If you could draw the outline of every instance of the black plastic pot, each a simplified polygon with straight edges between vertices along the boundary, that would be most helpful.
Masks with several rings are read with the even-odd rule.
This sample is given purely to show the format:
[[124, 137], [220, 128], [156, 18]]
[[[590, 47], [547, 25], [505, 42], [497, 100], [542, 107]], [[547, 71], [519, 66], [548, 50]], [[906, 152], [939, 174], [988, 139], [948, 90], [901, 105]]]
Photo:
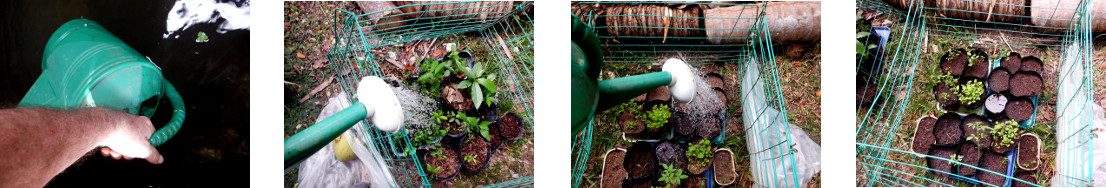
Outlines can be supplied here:
[[[448, 177], [443, 178], [439, 178], [433, 174], [428, 175], [432, 177], [436, 180], [441, 181], [447, 181], [451, 179], [452, 179], [458, 175], [462, 168], [464, 168], [461, 159], [458, 159], [458, 168], [453, 174], [448, 176]], [[420, 155], [425, 163], [426, 163], [429, 152], [422, 152]], [[443, 149], [449, 149], [447, 148], [440, 148]]]
[[[521, 117], [516, 114], [512, 112], [509, 112], [503, 117], [510, 116], [516, 120], [517, 120], [518, 124], [516, 127], [519, 129], [517, 135], [512, 136], [506, 135], [502, 135], [504, 136], [506, 140], [513, 141], [520, 139], [525, 135], [525, 131], [523, 119], [521, 119]], [[502, 128], [504, 127], [499, 127]]]

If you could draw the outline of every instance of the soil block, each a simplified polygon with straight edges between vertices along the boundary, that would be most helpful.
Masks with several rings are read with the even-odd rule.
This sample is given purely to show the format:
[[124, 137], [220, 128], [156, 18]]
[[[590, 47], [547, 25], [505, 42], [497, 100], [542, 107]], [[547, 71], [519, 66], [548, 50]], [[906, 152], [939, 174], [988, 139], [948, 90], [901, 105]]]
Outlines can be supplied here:
[[[984, 153], [980, 161], [980, 167], [992, 171], [1004, 174], [1007, 172], [1008, 164], [1005, 158], [1006, 156], [1000, 153], [991, 152], [982, 152]], [[1000, 174], [996, 174], [983, 171], [979, 171], [977, 174], [978, 180], [994, 185], [998, 186], [1002, 186], [1005, 182], [1005, 177], [1001, 176]]]
[[1002, 67], [994, 69], [988, 77], [987, 83], [987, 87], [992, 91], [997, 92], [1005, 92], [1009, 90], [1010, 72], [1010, 71]]
[[[1005, 146], [1002, 145], [1000, 141], [995, 139], [995, 135], [992, 135], [992, 142], [991, 149], [992, 151], [1000, 153], [1004, 153], [1013, 149], [1016, 145], [1016, 143]], [[997, 123], [1010, 120], [1010, 119], [1006, 117], [1002, 117], [992, 122], [997, 124]]]
[[677, 168], [682, 170], [686, 170], [687, 158], [685, 155], [687, 150], [687, 146], [685, 146], [674, 140], [668, 140], [660, 143], [656, 145], [656, 149], [655, 153], [657, 157], [659, 164], [666, 164], [673, 165]]
[[457, 154], [455, 150], [449, 149], [440, 149], [436, 149], [444, 157], [440, 158], [429, 154], [424, 155], [424, 159], [428, 165], [441, 169], [436, 173], [432, 174], [436, 179], [442, 180], [451, 178], [458, 173], [461, 167], [460, 159]]
[[668, 90], [667, 86], [661, 86], [649, 92], [648, 91], [646, 102], [667, 102], [671, 99], [671, 95], [669, 90]]
[[[958, 155], [963, 157], [960, 160], [960, 162], [968, 165], [975, 166], [979, 166], [979, 161], [981, 157], [983, 152], [987, 151], [983, 150], [975, 144], [971, 142], [962, 142], [958, 150]], [[971, 176], [977, 174], [977, 169], [964, 165], [960, 165], [958, 171], [960, 175], [965, 176]]]
[[1008, 102], [1008, 98], [1004, 94], [998, 93], [993, 93], [989, 95], [985, 102], [985, 115], [989, 118], [996, 118], [1001, 117], [1005, 115], [1005, 109]]
[[676, 134], [682, 137], [691, 136], [696, 134], [696, 130], [698, 129], [696, 120], [691, 115], [687, 114], [680, 113], [675, 115], [675, 126], [674, 124]]
[[[983, 148], [988, 148], [991, 144], [992, 140], [990, 128], [993, 127], [993, 123], [981, 116], [973, 114], [963, 117], [961, 128], [963, 129], [964, 137], [970, 142], [974, 144]], [[975, 129], [968, 125], [978, 123]]]
[[1018, 165], [1027, 169], [1036, 169], [1039, 165], [1039, 158], [1038, 154], [1039, 148], [1038, 138], [1032, 136], [1026, 135], [1022, 135], [1018, 140], [1018, 146], [1017, 165]]
[[657, 156], [656, 158], [654, 147], [647, 142], [643, 142], [639, 141], [634, 143], [627, 151], [623, 165], [624, 169], [627, 171], [629, 179], [638, 179], [647, 177], [659, 168]]
[[[1031, 172], [1025, 171], [1021, 171], [1023, 172], [1017, 172], [1014, 176], [1014, 178], [1023, 180], [1034, 184], [1038, 184], [1037, 180], [1032, 176]], [[1011, 187], [1037, 187], [1017, 180], [1012, 180]]]
[[646, 93], [641, 95], [640, 95], [636, 97], [633, 99], [631, 99], [635, 102], [641, 103], [646, 101], [648, 93]]
[[1006, 107], [1005, 113], [1009, 118], [1019, 122], [1029, 120], [1033, 114], [1034, 110], [1035, 110], [1031, 100], [1025, 97], [1019, 97], [1008, 101]]
[[943, 107], [947, 109], [954, 109], [958, 107], [959, 101], [956, 93], [951, 90], [951, 87], [943, 83], [939, 83], [935, 86], [934, 99]]
[[[968, 56], [964, 49], [955, 49], [955, 51], [944, 54], [940, 59], [940, 69], [942, 73], [946, 73], [956, 77], [960, 77], [962, 75], [967, 64]], [[955, 56], [949, 58], [949, 56], [955, 54]]]
[[681, 183], [680, 188], [699, 188], [706, 187], [706, 179], [704, 176], [700, 175], [691, 175], [686, 179], [682, 180]]
[[615, 188], [622, 187], [622, 183], [627, 177], [627, 173], [623, 166], [623, 160], [626, 154], [625, 151], [616, 149], [607, 154], [606, 159], [604, 163], [604, 168], [602, 173], [603, 177], [602, 178], [601, 187], [608, 188]]
[[523, 130], [522, 119], [516, 114], [512, 113], [508, 113], [500, 119], [498, 123], [502, 131], [500, 134], [502, 137], [508, 140], [516, 140], [522, 137], [524, 131]]
[[1023, 58], [1022, 57], [1021, 65], [1018, 71], [1019, 72], [1023, 71], [1034, 72], [1039, 74], [1043, 69], [1043, 61], [1038, 58], [1034, 56], [1027, 56]]
[[958, 151], [956, 147], [946, 147], [942, 146], [940, 147], [935, 147], [931, 149], [929, 154], [933, 157], [928, 157], [927, 162], [928, 167], [932, 169], [932, 174], [938, 177], [946, 178], [950, 175], [942, 172], [953, 173], [952, 168], [952, 164], [947, 161], [939, 159], [937, 158], [943, 158], [947, 159]]
[[923, 154], [929, 153], [931, 145], [935, 143], [935, 138], [933, 132], [934, 127], [937, 119], [932, 117], [923, 117], [918, 123], [914, 137], [912, 146], [913, 152]]
[[1011, 76], [1010, 81], [1010, 92], [1013, 96], [1020, 97], [1024, 97], [1035, 96], [1041, 93], [1043, 89], [1043, 81], [1041, 76], [1037, 73], [1032, 72], [1020, 71]]
[[949, 112], [939, 117], [936, 124], [934, 128], [934, 135], [936, 139], [936, 145], [950, 146], [959, 144], [962, 139], [961, 118], [958, 114]]
[[736, 178], [737, 174], [734, 170], [733, 157], [730, 152], [726, 152], [720, 150], [715, 152], [715, 155], [713, 161], [714, 171], [713, 171], [716, 182], [728, 183], [732, 183]]
[[700, 117], [700, 123], [698, 126], [698, 132], [697, 130], [699, 136], [705, 139], [712, 140], [721, 134], [722, 128], [722, 122], [718, 116], [714, 115], [708, 115]]
[[[871, 104], [874, 100], [876, 96], [878, 91], [878, 87], [874, 84], [865, 84], [861, 85], [857, 85], [856, 101], [857, 105], [862, 106], [867, 106]], [[946, 90], [948, 90], [947, 88], [946, 86]]]
[[[466, 142], [462, 144], [462, 151], [461, 149], [462, 156], [460, 156], [464, 165], [465, 169], [472, 171], [478, 171], [483, 169], [486, 165], [488, 159], [488, 142], [483, 139], [482, 137], [477, 134], [469, 134], [465, 140]], [[474, 156], [476, 162], [464, 160], [466, 156]]]
[[990, 63], [988, 54], [981, 50], [977, 49], [970, 52], [978, 57], [966, 64], [971, 66], [966, 66], [963, 73], [963, 77], [976, 78], [986, 78], [988, 70], [990, 70]]
[[1000, 65], [1001, 68], [1004, 68], [1010, 72], [1015, 72], [1019, 70], [1020, 70], [1021, 63], [1022, 59], [1020, 54], [1016, 52], [1011, 52], [1008, 56], [1003, 58]]
[[628, 179], [630, 180], [625, 180], [622, 187], [625, 188], [652, 188], [654, 183], [654, 181], [650, 179]]
[[722, 105], [723, 104], [730, 104], [727, 102], [729, 102], [726, 96], [725, 91], [721, 88], [713, 88], [715, 94], [719, 99]]
[[504, 143], [504, 138], [501, 136], [502, 132], [500, 127], [497, 123], [493, 123], [488, 127], [489, 129], [489, 136], [491, 137], [489, 143], [489, 153], [490, 155], [494, 154], [497, 149]]
[[723, 78], [720, 74], [716, 73], [709, 73], [705, 75], [704, 76], [706, 81], [710, 87], [715, 88], [724, 88], [724, 83]]
[[[650, 128], [646, 126], [646, 132], [651, 134], [654, 135], [665, 135], [669, 134], [672, 122], [674, 121], [673, 117], [670, 116], [668, 119], [668, 123], [666, 123], [659, 127], [655, 128]], [[643, 112], [641, 113], [648, 113], [648, 112], [653, 110], [656, 106], [663, 104], [668, 104], [668, 102], [648, 102], [643, 108]], [[646, 124], [642, 124], [643, 126]], [[671, 105], [670, 108], [671, 110]]]

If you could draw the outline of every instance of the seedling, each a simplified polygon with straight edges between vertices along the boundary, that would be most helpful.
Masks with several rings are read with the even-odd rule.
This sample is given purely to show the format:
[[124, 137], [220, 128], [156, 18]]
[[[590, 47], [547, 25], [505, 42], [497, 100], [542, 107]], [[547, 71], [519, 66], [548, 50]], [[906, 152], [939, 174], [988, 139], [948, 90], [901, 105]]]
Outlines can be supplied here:
[[709, 159], [713, 158], [714, 152], [713, 154], [711, 146], [709, 140], [703, 139], [697, 143], [691, 144], [686, 154], [689, 160], [692, 164], [698, 166], [706, 166]]
[[638, 115], [638, 119], [644, 120], [647, 127], [655, 129], [655, 128], [659, 128], [666, 124], [671, 116], [671, 112], [669, 106], [664, 104], [657, 105], [651, 110], [643, 114]]
[[969, 57], [968, 62], [968, 66], [974, 66], [975, 60], [983, 57], [975, 53], [970, 53], [969, 51], [968, 55]]
[[971, 80], [962, 85], [959, 85], [953, 88], [957, 91], [956, 93], [958, 98], [962, 103], [967, 104], [973, 103], [979, 100], [982, 95], [984, 91], [982, 82], [975, 80]]
[[468, 155], [464, 157], [464, 160], [467, 162], [475, 163], [479, 162], [475, 159], [478, 157], [478, 154], [474, 154], [472, 155]]
[[452, 75], [455, 71], [451, 64], [427, 58], [425, 58], [420, 61], [420, 66], [427, 71], [417, 79], [417, 83], [423, 86], [422, 90], [424, 93], [428, 93], [436, 97], [440, 96], [442, 84], [439, 80], [442, 78]]
[[963, 156], [955, 154], [951, 154], [949, 158], [948, 164], [950, 164], [954, 161], [958, 162], [962, 162], [963, 158]]
[[495, 96], [498, 92], [495, 82], [497, 75], [490, 69], [486, 69], [483, 63], [476, 62], [472, 68], [462, 63], [466, 61], [458, 56], [458, 52], [455, 51], [449, 55], [454, 67], [464, 73], [464, 80], [458, 84], [457, 89], [468, 89], [477, 110], [485, 103], [489, 104], [493, 104], [498, 101]]
[[992, 136], [994, 140], [993, 144], [998, 144], [999, 146], [1008, 147], [1012, 145], [1017, 135], [1018, 127], [1018, 123], [1012, 120], [1006, 120], [995, 124], [995, 125], [991, 132]]
[[431, 164], [426, 164], [426, 167], [428, 171], [432, 174], [436, 174], [437, 172], [441, 170], [441, 167], [436, 167], [429, 165]]
[[675, 165], [663, 164], [664, 169], [663, 173], [659, 181], [666, 183], [665, 188], [668, 188], [680, 185], [681, 180], [689, 177], [683, 173], [683, 170], [672, 167]]

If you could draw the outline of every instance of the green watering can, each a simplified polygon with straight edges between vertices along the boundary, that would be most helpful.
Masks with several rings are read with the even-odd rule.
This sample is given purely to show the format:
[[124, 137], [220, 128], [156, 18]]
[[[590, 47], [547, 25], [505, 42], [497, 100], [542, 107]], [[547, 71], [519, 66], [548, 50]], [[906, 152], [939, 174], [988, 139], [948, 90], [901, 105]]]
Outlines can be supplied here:
[[599, 74], [604, 64], [601, 47], [594, 29], [588, 26], [573, 14], [572, 19], [571, 71], [572, 93], [571, 107], [572, 135], [577, 135], [592, 122], [592, 118], [596, 113], [601, 112], [661, 86], [668, 86], [673, 98], [680, 102], [690, 102], [694, 99], [695, 93], [694, 74], [688, 64], [678, 59], [669, 59], [663, 64], [661, 72], [657, 72], [598, 81]]
[[44, 51], [42, 66], [42, 73], [18, 105], [19, 108], [31, 108], [74, 109], [90, 107], [100, 107], [148, 117], [152, 116], [161, 97], [168, 97], [173, 107], [173, 115], [168, 124], [155, 132], [149, 139], [152, 145], [157, 146], [165, 142], [177, 132], [184, 120], [185, 110], [182, 99], [173, 86], [162, 77], [161, 69], [106, 30], [96, 22], [85, 19], [76, 19], [65, 23], [52, 34]]
[[390, 86], [381, 78], [374, 76], [366, 76], [361, 79], [357, 86], [356, 96], [358, 101], [338, 112], [291, 136], [284, 141], [284, 153], [285, 169], [292, 167], [313, 154], [362, 120], [368, 120], [376, 128], [389, 134], [397, 133], [403, 129], [405, 113], [397, 96]]

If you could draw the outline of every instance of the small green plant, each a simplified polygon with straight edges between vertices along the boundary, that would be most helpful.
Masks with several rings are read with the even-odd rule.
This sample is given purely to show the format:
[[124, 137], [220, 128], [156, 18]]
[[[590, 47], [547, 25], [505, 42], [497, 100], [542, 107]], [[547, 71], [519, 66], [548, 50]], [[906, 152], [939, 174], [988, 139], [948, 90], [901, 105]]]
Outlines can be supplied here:
[[[477, 117], [470, 117], [464, 116], [464, 125], [471, 131], [475, 131], [481, 135], [486, 141], [490, 141], [489, 130], [488, 126], [492, 123], [487, 121], [482, 121]], [[462, 114], [464, 113], [459, 113]]]
[[660, 179], [658, 180], [665, 183], [665, 188], [674, 187], [680, 185], [681, 180], [689, 177], [683, 173], [683, 170], [672, 167], [675, 165], [663, 164], [664, 170]]
[[957, 96], [961, 103], [966, 104], [970, 104], [975, 102], [979, 100], [982, 95], [984, 91], [983, 85], [981, 81], [975, 80], [971, 80], [962, 85], [954, 86]]
[[941, 93], [940, 97], [941, 97], [942, 100], [949, 100], [950, 95], [947, 93]]
[[946, 74], [941, 74], [937, 75], [934, 79], [936, 82], [937, 83], [943, 83], [948, 86], [950, 87], [954, 87], [956, 85], [957, 81], [957, 79], [950, 74], [944, 73]]
[[701, 139], [698, 143], [691, 144], [686, 154], [685, 154], [688, 158], [691, 165], [701, 166], [700, 167], [708, 165], [709, 159], [713, 158], [714, 154], [712, 150], [712, 146], [710, 145], [710, 141], [705, 139]]
[[[989, 130], [992, 128], [990, 127], [982, 126], [982, 122], [975, 122], [971, 123], [968, 123], [967, 126], [972, 129], [977, 130]], [[982, 135], [975, 133], [971, 133], [966, 139], [966, 140], [971, 141], [980, 141]]]
[[463, 63], [466, 61], [458, 56], [458, 52], [455, 51], [449, 55], [454, 66], [464, 74], [464, 80], [458, 84], [457, 89], [467, 89], [469, 90], [476, 109], [480, 109], [483, 104], [494, 104], [497, 100], [496, 95], [498, 91], [495, 81], [497, 75], [492, 69], [488, 68], [482, 63], [476, 62], [473, 67], [469, 67]]
[[947, 55], [944, 60], [947, 61], [955, 58], [959, 56], [961, 52], [959, 50], [955, 49], [948, 49], [947, 54]]
[[1018, 127], [1018, 123], [1012, 120], [1005, 120], [1007, 121], [1002, 121], [995, 124], [991, 132], [994, 142], [993, 140], [992, 144], [997, 144], [996, 146], [1008, 147], [1012, 145], [1017, 135]]
[[437, 172], [441, 170], [441, 167], [436, 167], [429, 165], [431, 164], [426, 164], [426, 168], [432, 175], [437, 173]]
[[958, 162], [962, 162], [963, 158], [963, 156], [955, 154], [953, 154], [949, 156], [950, 161], [946, 161], [949, 163], [947, 164], [951, 164], [954, 161]]
[[638, 115], [638, 119], [642, 119], [645, 123], [648, 128], [657, 128], [661, 127], [668, 122], [671, 116], [671, 112], [669, 106], [665, 104], [660, 104], [655, 106], [654, 106], [652, 110], [646, 112], [646, 113]]
[[468, 155], [464, 157], [465, 162], [476, 163], [479, 161], [476, 160], [478, 156], [478, 154], [474, 154], [472, 155]]
[[426, 71], [416, 80], [422, 87], [422, 91], [436, 97], [440, 96], [442, 84], [439, 80], [454, 74], [455, 70], [448, 62], [440, 62], [429, 58], [425, 58], [420, 61], [420, 66]]
[[979, 55], [978, 54], [969, 52], [968, 55], [969, 57], [968, 62], [968, 66], [974, 66], [974, 64], [976, 61], [976, 59], [979, 59], [983, 57]]

